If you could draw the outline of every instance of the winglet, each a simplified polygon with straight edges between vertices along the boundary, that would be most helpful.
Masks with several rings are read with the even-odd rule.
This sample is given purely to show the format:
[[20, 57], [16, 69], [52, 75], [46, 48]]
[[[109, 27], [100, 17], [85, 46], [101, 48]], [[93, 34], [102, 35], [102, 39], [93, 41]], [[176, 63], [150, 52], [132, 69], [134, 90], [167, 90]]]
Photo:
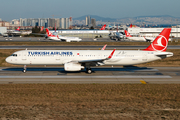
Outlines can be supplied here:
[[107, 45], [108, 44], [104, 45], [104, 47], [100, 50], [105, 50], [105, 49]]
[[110, 54], [108, 58], [110, 59], [110, 57], [111, 59], [116, 49], [114, 49], [111, 54]]

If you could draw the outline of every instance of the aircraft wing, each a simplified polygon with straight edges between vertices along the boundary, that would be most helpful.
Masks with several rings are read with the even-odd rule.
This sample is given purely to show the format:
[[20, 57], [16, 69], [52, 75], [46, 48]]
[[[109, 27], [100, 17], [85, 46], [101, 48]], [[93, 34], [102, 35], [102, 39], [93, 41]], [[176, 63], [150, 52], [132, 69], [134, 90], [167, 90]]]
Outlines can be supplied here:
[[105, 60], [111, 59], [115, 51], [115, 48], [112, 52], [107, 58], [103, 59], [99, 59], [87, 60], [83, 60], [77, 61], [78, 63], [87, 64], [94, 64], [103, 62]]
[[98, 62], [102, 62], [106, 59], [96, 59], [92, 60], [83, 60], [77, 62], [79, 63], [91, 63]]

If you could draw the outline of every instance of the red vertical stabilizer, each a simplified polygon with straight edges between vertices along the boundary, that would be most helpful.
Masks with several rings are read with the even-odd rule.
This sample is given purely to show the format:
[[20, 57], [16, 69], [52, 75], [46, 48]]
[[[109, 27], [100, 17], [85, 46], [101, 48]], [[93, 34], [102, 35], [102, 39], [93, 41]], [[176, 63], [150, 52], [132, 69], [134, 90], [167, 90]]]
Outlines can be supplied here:
[[171, 30], [171, 28], [164, 28], [163, 30], [155, 39], [151, 44], [150, 46], [149, 46], [145, 49], [143, 50], [148, 51], [161, 51], [165, 52], [167, 48], [169, 37]]

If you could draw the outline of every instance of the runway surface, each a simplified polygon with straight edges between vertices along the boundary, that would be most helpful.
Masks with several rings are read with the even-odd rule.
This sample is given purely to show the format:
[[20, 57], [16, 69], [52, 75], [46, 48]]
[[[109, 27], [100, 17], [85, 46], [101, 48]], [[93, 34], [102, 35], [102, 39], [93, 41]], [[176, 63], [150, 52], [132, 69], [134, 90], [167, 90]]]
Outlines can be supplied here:
[[[70, 49], [68, 50], [76, 49], [80, 50], [81, 49], [87, 49], [85, 50], [92, 49], [100, 49], [104, 46], [0, 46], [0, 49], [27, 49], [25, 48], [30, 49], [54, 49], [58, 50], [57, 49], [62, 50], [66, 50]], [[113, 48], [120, 49], [136, 49], [136, 50], [140, 49], [144, 49], [148, 47], [149, 46], [107, 46], [106, 49], [115, 49]], [[168, 46], [167, 49], [180, 49], [180, 46]]]
[[55, 67], [51, 68], [47, 67], [46, 68], [28, 67], [26, 73], [22, 73], [22, 68], [18, 68], [12, 67], [10, 68], [6, 67], [0, 67], [0, 84], [4, 84], [31, 83], [53, 83], [74, 84], [86, 84], [84, 83], [90, 84], [94, 83], [105, 84], [110, 83], [108, 84], [117, 83], [141, 83], [140, 80], [143, 80], [148, 83], [162, 84], [171, 83], [171, 84], [180, 83], [180, 67], [128, 67], [124, 68], [120, 67], [94, 67], [92, 68], [93, 74], [88, 74], [84, 72], [86, 71], [74, 72], [66, 72], [63, 67]]

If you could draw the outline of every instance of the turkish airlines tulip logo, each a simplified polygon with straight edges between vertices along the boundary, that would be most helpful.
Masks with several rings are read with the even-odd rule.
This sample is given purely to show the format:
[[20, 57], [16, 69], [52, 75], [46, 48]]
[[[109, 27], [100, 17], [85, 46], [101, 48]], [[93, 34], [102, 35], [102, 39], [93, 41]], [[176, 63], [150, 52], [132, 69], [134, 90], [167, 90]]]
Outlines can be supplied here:
[[164, 36], [160, 35], [156, 38], [156, 40], [157, 41], [153, 42], [152, 46], [155, 51], [163, 51], [167, 48], [167, 44], [168, 42], [166, 38]]

